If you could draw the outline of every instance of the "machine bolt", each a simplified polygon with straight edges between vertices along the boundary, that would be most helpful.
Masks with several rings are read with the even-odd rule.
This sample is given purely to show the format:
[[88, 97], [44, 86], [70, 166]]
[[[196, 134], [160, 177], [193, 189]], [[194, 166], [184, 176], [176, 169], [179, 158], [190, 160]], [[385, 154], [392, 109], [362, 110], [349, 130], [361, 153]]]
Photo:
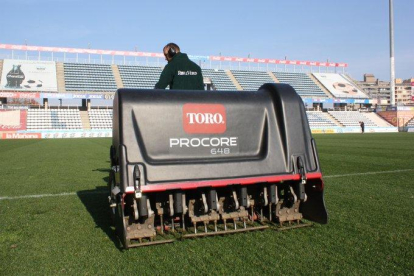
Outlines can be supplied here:
[[152, 227], [152, 225], [148, 225], [148, 228], [151, 229]]
[[127, 231], [130, 231], [130, 227], [127, 227]]

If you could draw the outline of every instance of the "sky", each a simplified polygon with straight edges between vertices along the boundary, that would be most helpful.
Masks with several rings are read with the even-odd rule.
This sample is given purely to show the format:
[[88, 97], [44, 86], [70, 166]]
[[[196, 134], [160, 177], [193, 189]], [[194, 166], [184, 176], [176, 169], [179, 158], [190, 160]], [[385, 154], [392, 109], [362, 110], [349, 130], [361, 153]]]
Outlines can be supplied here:
[[[245, 1], [214, 0], [204, 1], [190, 0], [172, 1], [72, 0], [1, 0], [0, 17], [0, 43], [42, 46], [134, 51], [153, 52], [161, 53], [163, 46], [169, 42], [176, 42], [183, 52], [193, 55], [214, 55], [261, 58], [320, 61], [340, 62], [349, 63], [347, 71], [354, 79], [363, 80], [363, 73], [370, 73], [385, 81], [390, 80], [389, 9], [389, 0], [269, 0]], [[404, 79], [414, 77], [414, 0], [394, 0], [394, 17], [396, 77]]]

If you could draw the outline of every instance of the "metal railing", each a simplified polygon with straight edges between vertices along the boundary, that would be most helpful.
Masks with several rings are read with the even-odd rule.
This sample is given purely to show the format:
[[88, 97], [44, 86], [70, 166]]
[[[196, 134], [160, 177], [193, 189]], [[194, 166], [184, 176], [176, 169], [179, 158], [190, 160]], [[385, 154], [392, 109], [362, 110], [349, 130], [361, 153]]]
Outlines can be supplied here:
[[[30, 55], [6, 54], [0, 52], [0, 59], [6, 59], [40, 61], [50, 61], [68, 63], [100, 64], [106, 64], [142, 66], [161, 67], [165, 67], [166, 61], [161, 58], [135, 57], [125, 57], [121, 58], [113, 56], [109, 59], [102, 56], [87, 56], [83, 55], [79, 56], [60, 56], [54, 55], [50, 56], [38, 55]], [[272, 71], [277, 72], [306, 73], [337, 73], [338, 68], [322, 67], [315, 67], [292, 65], [283, 65], [255, 63], [225, 62], [206, 60], [193, 60], [203, 69], [232, 70], [255, 71], [261, 71], [268, 72]], [[341, 74], [347, 73], [343, 67]]]

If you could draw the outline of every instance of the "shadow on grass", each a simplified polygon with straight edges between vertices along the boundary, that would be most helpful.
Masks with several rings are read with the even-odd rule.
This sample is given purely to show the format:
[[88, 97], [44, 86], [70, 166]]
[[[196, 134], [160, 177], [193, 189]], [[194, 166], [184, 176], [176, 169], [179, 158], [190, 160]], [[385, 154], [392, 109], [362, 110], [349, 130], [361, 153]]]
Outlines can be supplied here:
[[100, 169], [95, 169], [91, 171], [97, 171], [105, 173], [105, 177], [102, 178], [105, 182], [106, 183], [110, 182], [109, 181], [109, 176], [108, 176], [111, 170], [112, 169], [106, 168], [98, 168]]
[[122, 246], [116, 234], [115, 228], [113, 228], [110, 216], [110, 211], [109, 207], [108, 198], [109, 193], [107, 187], [100, 186], [93, 190], [78, 191], [77, 194], [79, 198], [86, 208], [89, 213], [93, 219], [97, 227], [101, 228], [102, 230], [110, 239], [119, 250], [122, 251]]
[[108, 173], [112, 170], [109, 168], [97, 168], [99, 169], [95, 169], [91, 171], [96, 171]]

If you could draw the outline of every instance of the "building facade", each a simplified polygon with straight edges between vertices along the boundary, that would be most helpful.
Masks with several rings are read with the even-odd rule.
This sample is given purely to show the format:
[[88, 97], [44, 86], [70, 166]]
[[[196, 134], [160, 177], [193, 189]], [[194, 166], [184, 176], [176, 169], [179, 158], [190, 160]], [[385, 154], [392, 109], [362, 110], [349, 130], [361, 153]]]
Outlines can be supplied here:
[[[371, 98], [376, 101], [378, 105], [389, 105], [391, 96], [390, 82], [380, 80], [375, 78], [374, 74], [364, 74], [364, 81], [355, 81], [366, 94]], [[414, 105], [413, 97], [414, 97], [412, 85], [414, 84], [414, 78], [405, 80], [399, 79], [395, 79], [395, 101], [397, 105]]]

